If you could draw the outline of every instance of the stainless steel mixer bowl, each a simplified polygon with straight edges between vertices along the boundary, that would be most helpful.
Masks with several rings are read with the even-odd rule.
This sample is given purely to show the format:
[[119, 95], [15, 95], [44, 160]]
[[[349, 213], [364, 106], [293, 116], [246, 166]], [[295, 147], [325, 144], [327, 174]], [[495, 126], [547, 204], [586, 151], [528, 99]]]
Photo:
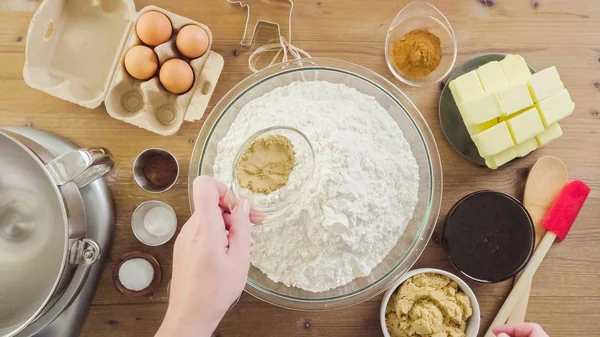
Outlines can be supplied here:
[[76, 297], [92, 265], [100, 256], [99, 244], [85, 237], [85, 216], [82, 199], [79, 190], [106, 173], [112, 168], [113, 162], [108, 153], [102, 148], [76, 150], [55, 158], [43, 147], [27, 138], [5, 130], [0, 131], [0, 336], [28, 336], [38, 330], [41, 320], [36, 320], [42, 315], [55, 318]]

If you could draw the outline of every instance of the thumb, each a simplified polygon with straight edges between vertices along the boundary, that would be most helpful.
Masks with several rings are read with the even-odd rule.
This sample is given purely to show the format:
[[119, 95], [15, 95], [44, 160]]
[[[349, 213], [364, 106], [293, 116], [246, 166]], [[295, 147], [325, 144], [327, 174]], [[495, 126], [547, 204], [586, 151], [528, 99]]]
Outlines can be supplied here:
[[234, 207], [231, 213], [231, 222], [229, 230], [229, 253], [241, 257], [247, 257], [248, 261], [250, 258], [252, 224], [250, 221], [250, 214], [251, 204], [249, 200], [244, 199], [240, 199]]
[[501, 333], [496, 336], [498, 337], [511, 337], [507, 334], [505, 333]]

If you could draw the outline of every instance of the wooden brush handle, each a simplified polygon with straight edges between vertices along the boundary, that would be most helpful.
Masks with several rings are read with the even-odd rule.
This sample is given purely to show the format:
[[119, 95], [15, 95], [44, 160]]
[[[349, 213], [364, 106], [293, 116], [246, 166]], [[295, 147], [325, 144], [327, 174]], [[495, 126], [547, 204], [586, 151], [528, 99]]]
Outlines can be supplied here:
[[509, 324], [514, 324], [523, 323], [525, 320], [527, 309], [530, 293], [531, 287], [531, 283], [529, 283], [522, 295], [519, 301], [515, 306], [512, 311], [506, 323]]
[[541, 242], [539, 246], [523, 271], [521, 276], [513, 288], [485, 335], [485, 337], [495, 337], [492, 331], [493, 327], [499, 326], [504, 324], [523, 293], [531, 283], [533, 277], [556, 238], [555, 234], [551, 232], [547, 232]]

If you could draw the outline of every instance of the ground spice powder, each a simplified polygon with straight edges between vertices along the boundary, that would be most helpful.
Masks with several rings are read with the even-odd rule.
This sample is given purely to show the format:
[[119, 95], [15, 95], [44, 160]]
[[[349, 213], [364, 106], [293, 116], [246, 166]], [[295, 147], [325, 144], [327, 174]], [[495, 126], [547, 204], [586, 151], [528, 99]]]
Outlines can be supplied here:
[[268, 194], [284, 186], [287, 182], [290, 174], [295, 164], [295, 154], [293, 145], [287, 137], [280, 135], [271, 135], [255, 140], [245, 151], [238, 162], [236, 169], [236, 175], [238, 182], [241, 187], [246, 188], [255, 193]]
[[149, 157], [146, 162], [143, 170], [145, 178], [154, 186], [160, 188], [166, 187], [172, 184], [177, 177], [178, 169], [177, 164], [173, 158], [169, 156], [161, 154], [156, 154]]
[[402, 72], [410, 77], [419, 78], [425, 77], [434, 71], [440, 64], [442, 56], [441, 44], [440, 40], [436, 35], [424, 30], [415, 30], [411, 31], [395, 42], [393, 50], [393, 60], [397, 68]]

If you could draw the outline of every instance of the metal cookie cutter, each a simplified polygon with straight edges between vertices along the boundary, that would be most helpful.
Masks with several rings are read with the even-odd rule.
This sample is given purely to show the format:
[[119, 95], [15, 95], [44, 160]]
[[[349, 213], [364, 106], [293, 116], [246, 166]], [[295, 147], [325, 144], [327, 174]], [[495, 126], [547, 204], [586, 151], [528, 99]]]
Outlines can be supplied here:
[[[256, 35], [259, 25], [264, 24], [274, 25], [277, 29], [279, 36], [286, 38], [286, 34], [288, 43], [291, 43], [291, 23], [294, 4], [293, 0], [269, 0], [265, 1], [255, 0], [227, 0], [227, 2], [233, 5], [237, 4], [241, 7], [247, 8], [247, 18], [244, 30], [244, 35], [240, 43], [240, 44], [249, 48], [252, 44]], [[273, 9], [279, 7], [289, 10], [287, 26], [283, 27], [285, 31], [282, 31], [282, 27], [279, 22], [268, 20], [264, 18], [273, 18]]]
[[[291, 0], [226, 0], [231, 4], [236, 4], [247, 9], [247, 18], [244, 30], [244, 35], [240, 43], [242, 46], [249, 47], [253, 44], [259, 25], [264, 24], [272, 25], [276, 27], [279, 35], [279, 41], [267, 43], [267, 44], [258, 48], [249, 56], [248, 63], [249, 68], [254, 72], [258, 71], [256, 65], [261, 55], [268, 52], [276, 52], [269, 64], [270, 65], [275, 64], [281, 55], [282, 63], [289, 60], [288, 54], [295, 59], [308, 58], [312, 57], [305, 51], [296, 47], [291, 44], [292, 32], [292, 14], [295, 3]], [[289, 9], [287, 26], [282, 26], [276, 21], [271, 21], [264, 18], [269, 17], [273, 17], [273, 9], [278, 7], [281, 8]], [[252, 2], [252, 10], [250, 4]]]

